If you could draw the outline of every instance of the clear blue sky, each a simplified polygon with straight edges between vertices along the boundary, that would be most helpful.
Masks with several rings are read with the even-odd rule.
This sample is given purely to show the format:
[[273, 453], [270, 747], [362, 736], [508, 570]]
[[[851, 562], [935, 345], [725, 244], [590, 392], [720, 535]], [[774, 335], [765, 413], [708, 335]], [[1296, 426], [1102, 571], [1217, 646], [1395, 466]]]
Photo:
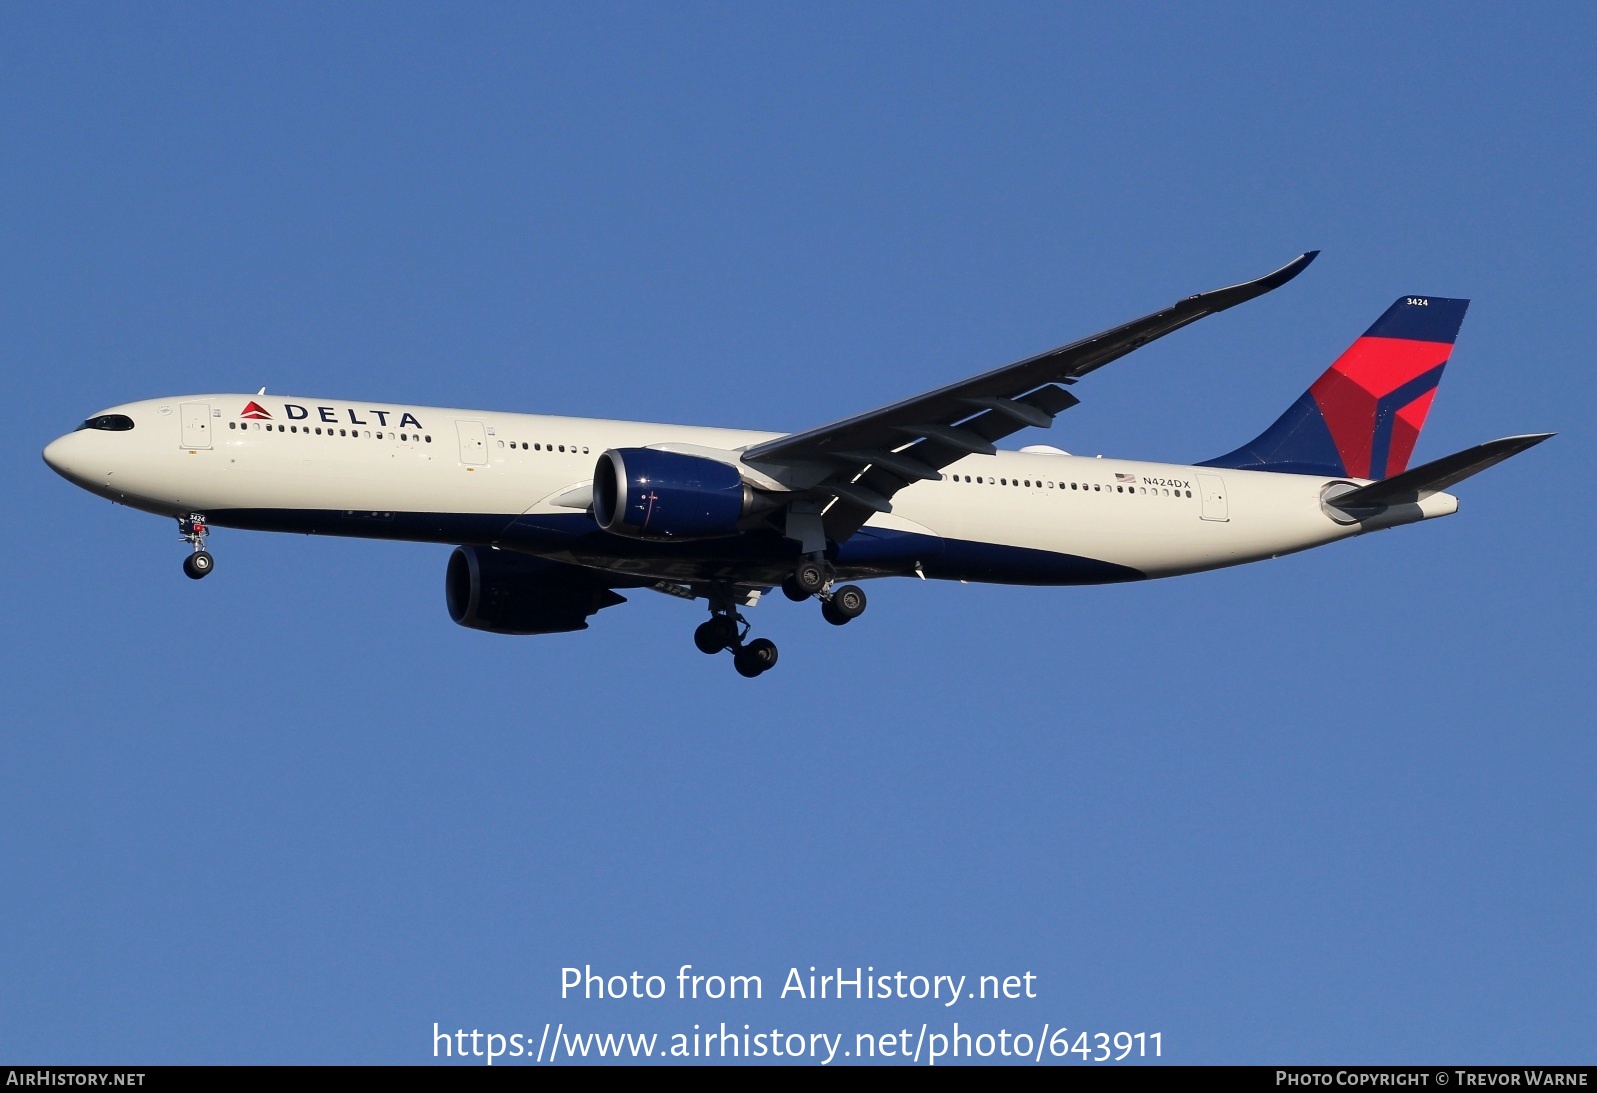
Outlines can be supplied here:
[[[431, 1028], [684, 1032], [695, 1023], [846, 1033], [920, 1027], [1161, 1031], [1166, 1059], [1185, 1062], [1592, 1061], [1597, 918], [1591, 644], [1594, 103], [1590, 6], [1032, 6], [10, 5], [0, 35], [0, 357], [4, 362], [4, 726], [0, 736], [0, 1061], [405, 1062], [431, 1059]], [[690, 645], [700, 608], [642, 592], [579, 635], [505, 639], [452, 626], [441, 593], [448, 548], [218, 531], [214, 577], [186, 581], [174, 526], [73, 490], [38, 459], [43, 444], [104, 405], [173, 393], [248, 390], [763, 428], [802, 429], [995, 366], [1275, 266], [1312, 247], [1324, 256], [1287, 289], [1186, 330], [1093, 376], [1055, 429], [1020, 441], [1130, 457], [1201, 460], [1254, 435], [1399, 293], [1474, 299], [1417, 459], [1520, 431], [1561, 430], [1559, 438], [1464, 485], [1459, 516], [1241, 569], [1126, 588], [1036, 590], [899, 582], [872, 584], [870, 614], [840, 631], [782, 598], [756, 609], [756, 629], [782, 644], [780, 668], [752, 683]], [[977, 1007], [771, 1000], [791, 965], [971, 975], [1035, 972], [1038, 998]], [[765, 977], [763, 1003], [560, 1002], [563, 965], [670, 975], [681, 965]]]

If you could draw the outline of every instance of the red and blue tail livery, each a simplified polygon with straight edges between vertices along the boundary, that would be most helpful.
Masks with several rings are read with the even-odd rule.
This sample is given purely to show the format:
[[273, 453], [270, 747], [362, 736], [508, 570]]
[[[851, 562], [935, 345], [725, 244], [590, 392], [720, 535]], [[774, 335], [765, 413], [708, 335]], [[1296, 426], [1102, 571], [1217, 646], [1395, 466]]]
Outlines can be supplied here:
[[1398, 300], [1262, 435], [1232, 452], [1206, 462], [1207, 466], [1380, 480], [1406, 470], [1467, 309], [1468, 300], [1406, 295]]

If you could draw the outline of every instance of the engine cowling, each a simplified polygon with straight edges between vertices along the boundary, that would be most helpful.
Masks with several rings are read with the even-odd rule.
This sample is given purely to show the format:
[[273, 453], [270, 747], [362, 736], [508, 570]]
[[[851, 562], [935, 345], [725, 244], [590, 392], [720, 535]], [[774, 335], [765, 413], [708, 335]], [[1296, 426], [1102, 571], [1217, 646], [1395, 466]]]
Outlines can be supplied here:
[[608, 449], [597, 460], [593, 488], [593, 514], [603, 530], [626, 537], [660, 541], [683, 541], [733, 536], [746, 517], [772, 508], [777, 502], [746, 484], [735, 466], [711, 458], [645, 448]]
[[446, 573], [446, 602], [451, 619], [462, 626], [495, 633], [521, 635], [566, 632], [588, 628], [587, 618], [602, 608], [626, 601], [591, 571], [526, 555], [462, 545], [451, 554]]

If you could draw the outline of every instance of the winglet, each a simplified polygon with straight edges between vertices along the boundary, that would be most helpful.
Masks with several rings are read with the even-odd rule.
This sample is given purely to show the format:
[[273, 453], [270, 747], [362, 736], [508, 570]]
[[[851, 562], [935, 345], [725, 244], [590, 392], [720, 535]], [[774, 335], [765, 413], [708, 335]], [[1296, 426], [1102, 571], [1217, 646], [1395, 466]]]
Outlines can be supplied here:
[[1209, 306], [1206, 310], [1213, 311], [1224, 310], [1280, 287], [1296, 277], [1319, 255], [1318, 249], [1303, 254], [1274, 272], [1254, 280], [1194, 295], [1187, 299], [1202, 301]]
[[1417, 501], [1448, 488], [1557, 434], [1542, 433], [1513, 436], [1488, 442], [1439, 459], [1388, 478], [1327, 499], [1327, 503], [1343, 510], [1361, 510]]

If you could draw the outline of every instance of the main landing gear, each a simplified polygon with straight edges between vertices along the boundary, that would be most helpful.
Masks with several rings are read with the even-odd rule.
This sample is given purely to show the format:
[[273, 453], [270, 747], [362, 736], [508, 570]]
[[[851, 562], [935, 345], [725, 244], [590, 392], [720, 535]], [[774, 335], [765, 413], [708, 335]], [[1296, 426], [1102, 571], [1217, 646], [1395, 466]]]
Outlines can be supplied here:
[[[731, 650], [736, 671], [748, 679], [758, 676], [776, 665], [778, 653], [775, 643], [765, 638], [749, 638], [749, 624], [737, 608], [753, 604], [759, 593], [740, 593], [734, 584], [719, 584], [693, 589], [661, 584], [658, 589], [688, 598], [707, 597], [710, 603], [711, 617], [696, 628], [693, 637], [696, 647], [708, 656]], [[805, 558], [781, 586], [788, 598], [799, 601], [814, 597], [820, 600], [823, 619], [834, 625], [842, 625], [860, 616], [866, 608], [866, 595], [858, 586], [847, 584], [834, 586], [832, 571], [821, 560]]]
[[191, 545], [193, 552], [183, 561], [183, 572], [191, 579], [198, 580], [209, 574], [214, 569], [214, 560], [211, 554], [204, 549], [209, 529], [202, 514], [191, 514], [185, 518], [179, 518], [180, 537]]
[[800, 602], [822, 592], [829, 582], [828, 573], [821, 563], [812, 559], [806, 559], [798, 564], [791, 575], [782, 583], [782, 590], [791, 601]]
[[747, 678], [754, 678], [774, 666], [779, 655], [775, 643], [762, 637], [745, 642], [749, 627], [747, 621], [731, 606], [712, 607], [712, 617], [695, 629], [694, 642], [699, 650], [711, 656], [729, 648], [733, 651], [734, 667], [739, 674]]
[[831, 590], [823, 600], [821, 609], [823, 618], [831, 624], [841, 626], [864, 613], [867, 603], [863, 590], [854, 585], [844, 585]]
[[783, 593], [792, 601], [801, 602], [814, 596], [821, 598], [823, 619], [834, 625], [843, 625], [864, 613], [867, 601], [863, 590], [854, 585], [833, 586], [831, 575], [822, 563], [812, 558], [807, 558], [796, 566], [793, 572], [782, 584]]

